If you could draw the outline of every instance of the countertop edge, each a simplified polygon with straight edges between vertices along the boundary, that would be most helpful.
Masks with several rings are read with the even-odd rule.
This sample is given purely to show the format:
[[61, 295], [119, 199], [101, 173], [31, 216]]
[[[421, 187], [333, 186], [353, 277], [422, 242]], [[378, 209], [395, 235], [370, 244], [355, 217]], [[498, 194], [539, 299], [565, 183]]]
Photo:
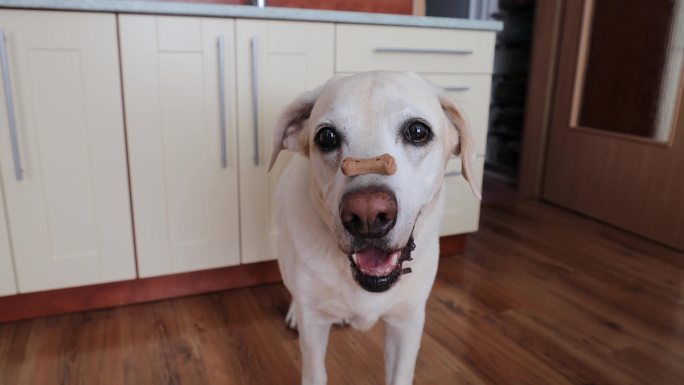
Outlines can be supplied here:
[[98, 12], [174, 15], [245, 18], [260, 19], [329, 22], [352, 24], [364, 24], [472, 30], [491, 31], [495, 32], [502, 30], [503, 24], [498, 21], [414, 16], [408, 15], [376, 14], [370, 13], [270, 7], [260, 8], [252, 6], [151, 1], [123, 0], [0, 0], [0, 8]]

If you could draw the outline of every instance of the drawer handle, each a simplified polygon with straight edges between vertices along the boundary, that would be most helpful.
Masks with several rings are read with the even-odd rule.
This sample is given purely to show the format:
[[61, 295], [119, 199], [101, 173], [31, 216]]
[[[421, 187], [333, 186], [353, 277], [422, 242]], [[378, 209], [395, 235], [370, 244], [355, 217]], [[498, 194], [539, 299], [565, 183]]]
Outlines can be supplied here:
[[445, 173], [444, 176], [447, 177], [458, 176], [462, 174], [461, 172], [457, 171], [452, 171]]
[[252, 79], [252, 106], [253, 128], [253, 142], [254, 140], [253, 157], [254, 165], [259, 167], [259, 131], [258, 96], [258, 52], [257, 37], [252, 37], [250, 45], [251, 51]]
[[8, 57], [6, 45], [6, 37], [4, 29], [0, 29], [0, 62], [2, 66], [2, 74], [4, 85], [4, 90], [6, 102], [7, 113], [7, 117], [9, 125], [10, 137], [13, 158], [15, 175], [16, 181], [21, 181], [23, 178], [23, 171], [21, 163], [20, 152], [18, 141], [17, 128], [11, 81], [9, 70]]
[[221, 152], [221, 163], [223, 169], [227, 168], [227, 164], [226, 121], [226, 112], [225, 105], [226, 107], [225, 90], [225, 40], [224, 36], [217, 36], [218, 53], [219, 87], [219, 101], [220, 105], [219, 109], [220, 117], [220, 130]]
[[437, 54], [460, 55], [469, 55], [473, 54], [473, 50], [453, 49], [442, 49], [420, 48], [414, 48], [392, 47], [379, 47], [374, 49], [374, 53], [404, 53], [427, 54]]
[[446, 87], [442, 88], [446, 91], [455, 92], [465, 92], [470, 90], [470, 87], [466, 86], [452, 86], [450, 87]]

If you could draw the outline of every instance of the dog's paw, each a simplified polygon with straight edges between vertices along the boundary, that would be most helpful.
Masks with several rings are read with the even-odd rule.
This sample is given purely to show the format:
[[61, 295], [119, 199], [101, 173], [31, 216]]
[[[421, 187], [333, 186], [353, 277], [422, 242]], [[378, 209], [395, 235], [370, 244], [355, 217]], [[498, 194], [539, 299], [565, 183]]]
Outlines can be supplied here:
[[294, 300], [290, 305], [290, 306], [286, 315], [285, 320], [287, 327], [293, 330], [297, 330], [297, 322], [294, 307]]

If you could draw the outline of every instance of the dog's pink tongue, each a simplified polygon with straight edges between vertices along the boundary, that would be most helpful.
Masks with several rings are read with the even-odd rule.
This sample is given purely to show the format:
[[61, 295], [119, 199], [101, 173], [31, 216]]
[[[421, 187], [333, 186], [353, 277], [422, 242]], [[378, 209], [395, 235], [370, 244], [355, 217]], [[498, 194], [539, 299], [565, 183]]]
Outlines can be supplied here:
[[360, 268], [367, 269], [375, 269], [382, 266], [386, 262], [388, 261], [390, 254], [380, 249], [374, 247], [370, 247], [361, 250], [356, 253], [357, 257], [357, 262]]
[[384, 276], [392, 272], [396, 268], [398, 257], [401, 251], [397, 251], [389, 253], [380, 249], [374, 247], [370, 247], [358, 251], [355, 256], [357, 265], [361, 272], [368, 275], [377, 276]]

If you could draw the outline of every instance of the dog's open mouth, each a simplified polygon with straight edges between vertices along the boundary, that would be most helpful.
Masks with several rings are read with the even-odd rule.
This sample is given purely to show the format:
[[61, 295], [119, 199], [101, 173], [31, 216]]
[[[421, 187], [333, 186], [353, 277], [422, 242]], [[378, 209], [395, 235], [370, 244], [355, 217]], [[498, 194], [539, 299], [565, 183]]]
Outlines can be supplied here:
[[415, 244], [412, 236], [404, 248], [396, 250], [385, 250], [375, 246], [371, 246], [363, 247], [348, 256], [350, 260], [354, 278], [359, 284], [364, 289], [371, 292], [384, 292], [393, 286], [399, 279], [402, 274], [411, 273], [411, 268], [402, 269], [402, 263], [411, 260], [411, 253], [415, 248]]

